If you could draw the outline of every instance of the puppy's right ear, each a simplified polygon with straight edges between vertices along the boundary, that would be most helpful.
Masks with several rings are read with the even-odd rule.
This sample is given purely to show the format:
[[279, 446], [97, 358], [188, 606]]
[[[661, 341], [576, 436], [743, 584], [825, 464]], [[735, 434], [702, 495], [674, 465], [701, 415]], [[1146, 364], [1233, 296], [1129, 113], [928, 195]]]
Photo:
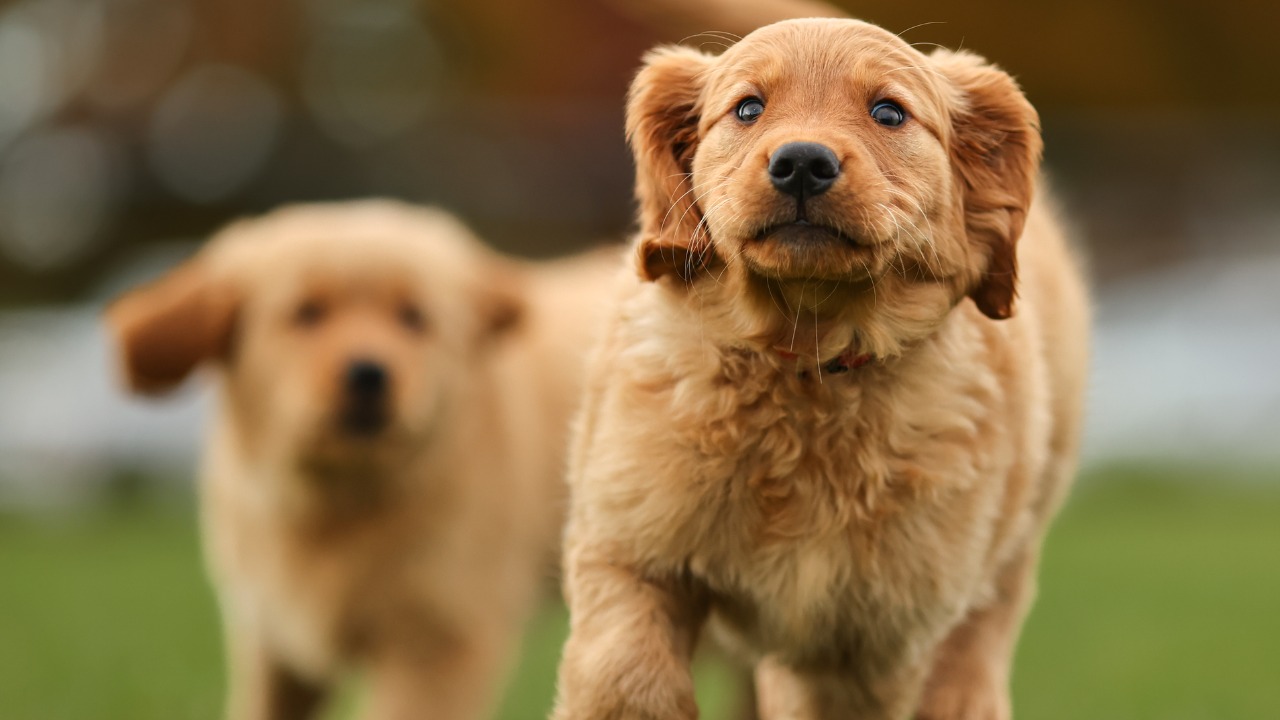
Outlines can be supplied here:
[[656, 49], [646, 56], [644, 65], [631, 85], [627, 107], [626, 130], [636, 166], [636, 192], [640, 214], [640, 235], [637, 248], [640, 274], [648, 281], [675, 273], [687, 282], [705, 261], [710, 250], [709, 238], [698, 230], [703, 216], [692, 188], [692, 160], [697, 147], [703, 77], [714, 58], [690, 48], [670, 46]]
[[159, 394], [177, 387], [201, 361], [225, 356], [229, 349], [237, 303], [232, 289], [212, 276], [206, 264], [198, 258], [184, 264], [158, 280], [127, 293], [112, 303], [107, 309], [105, 319], [117, 342], [124, 376], [131, 390], [144, 394]]
[[525, 300], [525, 277], [516, 264], [501, 258], [493, 257], [486, 259], [481, 281], [470, 291], [479, 320], [477, 344], [486, 346], [519, 327], [527, 311]]
[[957, 91], [957, 107], [953, 109], [952, 165], [963, 191], [966, 231], [971, 242], [985, 257], [981, 278], [968, 294], [980, 310], [994, 320], [1011, 318], [1016, 297], [1017, 245], [1033, 200], [1043, 145], [1038, 115], [1012, 77], [975, 54], [937, 49], [929, 59], [941, 76], [949, 79]]

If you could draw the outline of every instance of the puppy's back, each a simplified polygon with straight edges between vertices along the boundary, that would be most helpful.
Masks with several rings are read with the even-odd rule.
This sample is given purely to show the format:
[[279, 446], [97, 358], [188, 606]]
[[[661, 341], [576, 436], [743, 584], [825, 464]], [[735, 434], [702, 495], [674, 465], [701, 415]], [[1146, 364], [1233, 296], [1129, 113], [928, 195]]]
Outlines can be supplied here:
[[1014, 321], [1031, 325], [1038, 340], [1037, 359], [1045, 369], [1051, 427], [1049, 464], [1041, 493], [1042, 501], [1036, 509], [1043, 523], [1062, 500], [1075, 469], [1088, 377], [1090, 349], [1090, 308], [1080, 251], [1074, 246], [1051, 193], [1042, 187], [1034, 201], [1018, 248], [1019, 264], [1019, 309]]
[[551, 501], [542, 505], [551, 509], [543, 520], [549, 559], [558, 566], [559, 534], [567, 499], [565, 472], [571, 422], [578, 409], [585, 384], [585, 367], [607, 319], [625, 252], [621, 246], [606, 246], [554, 261], [522, 264], [518, 281], [525, 305], [507, 355], [508, 365], [504, 373], [507, 391], [503, 393], [518, 425], [526, 456], [534, 459], [530, 475], [540, 496]]

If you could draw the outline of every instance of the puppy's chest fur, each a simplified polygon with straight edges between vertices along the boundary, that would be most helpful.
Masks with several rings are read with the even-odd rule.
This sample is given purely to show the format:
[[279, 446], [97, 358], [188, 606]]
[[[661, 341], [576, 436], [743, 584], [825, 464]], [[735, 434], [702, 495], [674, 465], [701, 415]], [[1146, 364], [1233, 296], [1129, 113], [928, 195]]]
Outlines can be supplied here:
[[945, 373], [945, 367], [914, 367], [904, 374], [873, 366], [823, 378], [799, 376], [746, 351], [727, 351], [711, 374], [692, 374], [663, 385], [644, 403], [653, 413], [640, 446], [659, 447], [667, 469], [632, 488], [640, 512], [612, 514], [636, 520], [633, 532], [654, 572], [688, 572], [710, 592], [718, 618], [756, 650], [789, 654], [801, 661], [852, 661], [850, 654], [885, 654], [887, 645], [909, 651], [906, 628], [942, 628], [956, 620], [976, 594], [1002, 495], [1000, 476], [1009, 472], [1013, 454], [1008, 439], [988, 424], [989, 408], [997, 393], [993, 379], [980, 373], [968, 378]]
[[[220, 506], [206, 509], [215, 521], [209, 529], [211, 558], [228, 609], [242, 630], [253, 633], [296, 668], [318, 678], [336, 669], [341, 657], [348, 656], [370, 641], [369, 634], [378, 631], [374, 601], [383, 599], [395, 602], [405, 593], [404, 571], [387, 560], [397, 556], [390, 551], [387, 529], [375, 527], [376, 520], [346, 528], [297, 527], [279, 512], [265, 513], [244, 497], [223, 498]], [[382, 518], [390, 526], [395, 518]]]
[[[229, 460], [230, 452], [205, 468], [202, 484], [206, 552], [233, 632], [246, 633], [296, 670], [316, 679], [329, 676], [347, 661], [370, 654], [394, 634], [431, 639], [435, 624], [451, 624], [457, 604], [446, 592], [435, 591], [441, 575], [449, 576], [448, 554], [428, 550], [456, 538], [454, 530], [416, 508], [414, 497], [398, 492], [376, 506], [350, 516], [319, 512], [333, 503], [314, 487], [314, 478], [266, 472]], [[305, 513], [284, 500], [281, 490], [316, 503]], [[367, 478], [371, 483], [389, 478]]]

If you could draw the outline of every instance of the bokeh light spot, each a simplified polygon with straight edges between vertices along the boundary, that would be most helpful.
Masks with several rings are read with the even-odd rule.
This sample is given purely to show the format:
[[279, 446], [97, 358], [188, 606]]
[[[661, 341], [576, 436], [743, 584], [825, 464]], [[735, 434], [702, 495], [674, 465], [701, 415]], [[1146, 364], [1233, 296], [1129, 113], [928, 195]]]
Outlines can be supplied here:
[[122, 172], [119, 155], [107, 138], [85, 129], [65, 128], [46, 131], [25, 137], [14, 145], [0, 164], [0, 250], [18, 263], [37, 270], [46, 270], [64, 266], [81, 258], [102, 235], [102, 229], [112, 210]]
[[262, 169], [277, 141], [282, 119], [281, 103], [275, 91], [260, 77], [241, 68], [222, 65], [205, 65], [190, 71], [164, 96], [153, 117], [147, 141], [148, 156], [155, 172], [169, 189], [184, 199], [197, 203], [210, 203], [225, 199], [241, 189]]

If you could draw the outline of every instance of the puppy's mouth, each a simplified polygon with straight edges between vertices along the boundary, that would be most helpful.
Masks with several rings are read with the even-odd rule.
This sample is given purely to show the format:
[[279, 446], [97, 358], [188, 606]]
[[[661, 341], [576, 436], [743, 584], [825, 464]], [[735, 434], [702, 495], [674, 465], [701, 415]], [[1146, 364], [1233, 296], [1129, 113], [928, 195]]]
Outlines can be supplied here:
[[864, 245], [836, 228], [831, 226], [800, 219], [793, 221], [769, 225], [760, 230], [753, 238], [756, 242], [770, 241], [788, 244], [816, 246], [821, 245], [840, 244], [854, 249]]
[[801, 278], [848, 281], [864, 279], [872, 274], [872, 268], [877, 265], [875, 243], [865, 242], [835, 226], [800, 218], [781, 223], [771, 224], [746, 237], [741, 246], [741, 256], [751, 270], [763, 276], [782, 279]]
[[338, 420], [339, 427], [343, 435], [355, 439], [372, 439], [382, 434], [390, 424], [391, 417], [387, 408], [382, 403], [357, 402], [349, 404], [339, 415]]

